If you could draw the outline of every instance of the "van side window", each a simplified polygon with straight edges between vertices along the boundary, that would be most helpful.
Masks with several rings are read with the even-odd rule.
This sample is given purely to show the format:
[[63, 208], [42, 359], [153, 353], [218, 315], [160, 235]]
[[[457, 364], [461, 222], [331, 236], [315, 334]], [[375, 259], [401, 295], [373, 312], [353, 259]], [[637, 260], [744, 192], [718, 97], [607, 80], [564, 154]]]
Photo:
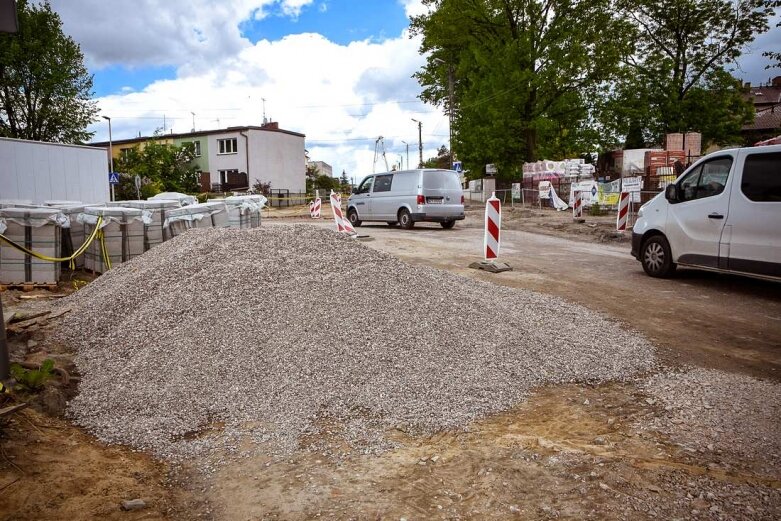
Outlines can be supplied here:
[[751, 154], [746, 157], [741, 184], [741, 190], [750, 201], [765, 202], [781, 202], [781, 153], [768, 153], [766, 154]]
[[374, 177], [367, 177], [361, 184], [358, 189], [356, 193], [359, 194], [369, 193], [371, 190], [374, 181]]
[[382, 175], [376, 176], [374, 186], [373, 192], [386, 192], [391, 190], [392, 183], [393, 177], [393, 173], [388, 175]]
[[722, 193], [726, 184], [732, 163], [732, 157], [720, 157], [702, 164], [682, 179], [679, 185], [682, 201], [687, 201], [715, 196]]

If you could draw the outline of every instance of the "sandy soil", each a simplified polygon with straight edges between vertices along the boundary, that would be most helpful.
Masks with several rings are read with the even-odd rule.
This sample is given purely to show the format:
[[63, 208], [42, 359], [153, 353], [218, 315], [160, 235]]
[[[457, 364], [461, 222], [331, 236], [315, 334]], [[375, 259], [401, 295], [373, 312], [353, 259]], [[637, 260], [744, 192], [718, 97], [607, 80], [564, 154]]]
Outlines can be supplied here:
[[[399, 429], [387, 433], [401, 448], [376, 457], [353, 453], [338, 461], [304, 448], [285, 460], [245, 459], [224, 467], [211, 477], [200, 476], [191, 465], [176, 468], [125, 448], [103, 446], [59, 416], [65, 399], [74, 392], [74, 381], [67, 385], [54, 381], [46, 397], [32, 398], [33, 406], [0, 421], [0, 519], [395, 519], [651, 519], [655, 518], [772, 519], [781, 517], [781, 468], [769, 473], [725, 453], [688, 451], [660, 433], [636, 428], [666, 412], [632, 382], [597, 385], [572, 385], [544, 388], [514, 409], [472, 425], [466, 432], [444, 432], [432, 437], [414, 437]], [[629, 253], [626, 238], [612, 237], [613, 217], [587, 218], [585, 225], [572, 223], [571, 216], [546, 210], [506, 209], [502, 259], [512, 265], [514, 271], [493, 275], [466, 267], [480, 256], [482, 213], [476, 208], [453, 231], [423, 224], [410, 231], [367, 225], [359, 230], [370, 237], [366, 244], [407, 260], [514, 287], [527, 288], [563, 296], [622, 320], [653, 340], [665, 364], [709, 367], [778, 381], [781, 377], [781, 291], [778, 285], [693, 271], [682, 272], [676, 280], [650, 280]], [[68, 347], [47, 343], [48, 330], [57, 326], [57, 319], [10, 335], [13, 357], [37, 361], [50, 357], [72, 372]], [[39, 311], [51, 306], [51, 299], [21, 300], [21, 292], [2, 293], [6, 312]], [[268, 225], [306, 216], [306, 209], [271, 210]], [[121, 500], [143, 498], [148, 507], [131, 513], [119, 510]], [[331, 425], [328, 436], [338, 441], [341, 425]], [[469, 310], [453, 310], [464, 315], [465, 327], [486, 327], [469, 323]], [[584, 324], [584, 334], [600, 334]], [[555, 332], [556, 316], [549, 325]]]

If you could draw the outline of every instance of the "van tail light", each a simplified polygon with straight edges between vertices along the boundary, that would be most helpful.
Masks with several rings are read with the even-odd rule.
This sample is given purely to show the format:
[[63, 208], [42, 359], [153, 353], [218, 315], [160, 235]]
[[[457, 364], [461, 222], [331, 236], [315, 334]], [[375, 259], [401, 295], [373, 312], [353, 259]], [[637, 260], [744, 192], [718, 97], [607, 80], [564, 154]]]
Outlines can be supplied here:
[[464, 195], [461, 195], [460, 201], [462, 205], [463, 203], [464, 205], [465, 200]]
[[425, 204], [425, 197], [422, 195], [417, 195], [417, 203], [418, 205], [422, 205]]

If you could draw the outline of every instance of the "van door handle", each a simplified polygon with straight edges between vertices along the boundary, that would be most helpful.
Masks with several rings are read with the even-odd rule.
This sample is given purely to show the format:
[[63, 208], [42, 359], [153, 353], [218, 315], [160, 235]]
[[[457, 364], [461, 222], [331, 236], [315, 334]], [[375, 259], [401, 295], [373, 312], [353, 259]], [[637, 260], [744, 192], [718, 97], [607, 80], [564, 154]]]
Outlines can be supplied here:
[[708, 218], [713, 219], [723, 219], [724, 216], [720, 214], [716, 213], [712, 213], [708, 215]]

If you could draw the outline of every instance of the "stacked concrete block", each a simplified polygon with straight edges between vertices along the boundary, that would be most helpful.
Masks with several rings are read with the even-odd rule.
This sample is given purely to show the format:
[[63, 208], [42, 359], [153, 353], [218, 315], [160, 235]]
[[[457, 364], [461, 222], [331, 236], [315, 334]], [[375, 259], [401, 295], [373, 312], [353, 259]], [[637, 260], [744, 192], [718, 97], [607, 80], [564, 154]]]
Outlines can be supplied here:
[[169, 238], [177, 236], [192, 228], [224, 228], [229, 226], [227, 208], [224, 202], [218, 201], [209, 202], [191, 205], [169, 210], [167, 213], [167, 218], [164, 222], [164, 227]]
[[152, 199], [148, 200], [137, 200], [119, 201], [107, 204], [107, 206], [116, 207], [134, 208], [148, 211], [151, 215], [151, 221], [147, 226], [146, 232], [145, 251], [160, 244], [169, 238], [167, 230], [164, 224], [168, 217], [168, 212], [181, 207], [180, 201], [172, 199], [168, 200], [164, 199]]
[[261, 211], [266, 201], [265, 197], [258, 195], [246, 195], [244, 196], [233, 196], [225, 198], [225, 203], [228, 209], [228, 215], [229, 227], [243, 229], [260, 227]]
[[[58, 258], [61, 253], [61, 227], [64, 218], [57, 208], [5, 208], [0, 211], [0, 231], [10, 240], [26, 248], [51, 258]], [[3, 241], [0, 244], [0, 284], [56, 284], [59, 279], [61, 266], [59, 262], [53, 262], [39, 259], [22, 252]]]
[[[146, 226], [150, 219], [149, 213], [137, 208], [115, 207], [102, 206], [104, 207], [86, 207], [83, 213], [78, 218], [85, 226], [84, 232], [88, 237], [95, 228], [98, 216], [103, 218], [102, 228], [105, 238], [103, 242], [112, 267], [127, 261], [144, 253], [146, 240]], [[104, 258], [101, 241], [96, 240], [91, 243], [84, 256], [84, 267], [95, 272], [103, 273], [109, 269]]]
[[[65, 258], [71, 256], [78, 248], [82, 246], [86, 238], [84, 231], [84, 225], [78, 221], [78, 215], [84, 212], [85, 207], [82, 203], [75, 201], [45, 201], [46, 205], [57, 209], [67, 218], [67, 222], [63, 226], [61, 232], [61, 257]], [[80, 268], [84, 267], [84, 254], [74, 259], [74, 264], [76, 268]], [[68, 268], [69, 262], [64, 262], [62, 266]]]

